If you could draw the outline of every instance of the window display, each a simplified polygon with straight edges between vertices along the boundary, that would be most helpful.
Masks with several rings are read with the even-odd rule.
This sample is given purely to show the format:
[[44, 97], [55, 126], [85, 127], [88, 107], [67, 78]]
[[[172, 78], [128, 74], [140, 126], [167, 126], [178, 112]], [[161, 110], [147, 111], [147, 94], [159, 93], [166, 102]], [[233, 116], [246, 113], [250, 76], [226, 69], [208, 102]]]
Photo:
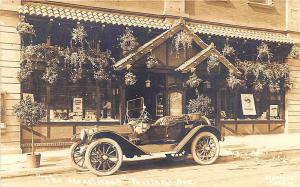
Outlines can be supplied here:
[[[112, 120], [117, 121], [119, 120], [119, 96], [120, 94], [118, 85], [111, 81], [103, 81], [99, 83], [88, 78], [85, 78], [75, 83], [73, 83], [67, 80], [63, 79], [59, 81], [55, 84], [47, 87], [46, 83], [42, 81], [35, 82], [39, 79], [28, 80], [28, 83], [22, 85], [27, 85], [26, 87], [22, 86], [22, 93], [30, 93], [36, 100], [45, 104], [49, 110], [48, 117], [45, 121], [54, 122], [92, 122]], [[37, 83], [39, 84], [32, 84]]]
[[234, 92], [228, 89], [221, 91], [221, 111], [220, 116], [222, 120], [280, 120], [284, 119], [284, 95], [281, 93], [271, 93], [267, 91], [266, 92], [249, 94], [248, 93]]

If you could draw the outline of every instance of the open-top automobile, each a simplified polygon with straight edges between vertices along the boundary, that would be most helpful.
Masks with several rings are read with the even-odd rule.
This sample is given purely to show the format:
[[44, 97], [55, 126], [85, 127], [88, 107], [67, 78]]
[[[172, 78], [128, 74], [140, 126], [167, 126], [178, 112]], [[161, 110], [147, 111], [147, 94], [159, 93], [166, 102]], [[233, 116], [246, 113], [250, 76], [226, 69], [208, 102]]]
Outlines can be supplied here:
[[151, 155], [158, 153], [165, 154], [168, 159], [175, 161], [180, 161], [185, 159], [189, 153], [191, 154], [196, 163], [203, 165], [211, 164], [215, 162], [219, 155], [220, 147], [219, 142], [222, 138], [218, 129], [211, 125], [209, 119], [199, 114], [186, 114], [175, 116], [164, 116], [155, 121], [149, 119], [144, 106], [141, 113], [138, 118], [132, 119], [128, 119], [128, 123], [121, 125], [108, 126], [107, 128], [99, 127], [89, 130], [85, 129], [81, 130], [80, 134], [73, 137], [76, 141], [71, 147], [70, 155], [72, 163], [76, 169], [81, 170], [87, 169], [97, 175], [110, 175], [116, 172], [121, 167], [123, 160], [123, 156], [129, 158], [133, 158], [134, 156]]

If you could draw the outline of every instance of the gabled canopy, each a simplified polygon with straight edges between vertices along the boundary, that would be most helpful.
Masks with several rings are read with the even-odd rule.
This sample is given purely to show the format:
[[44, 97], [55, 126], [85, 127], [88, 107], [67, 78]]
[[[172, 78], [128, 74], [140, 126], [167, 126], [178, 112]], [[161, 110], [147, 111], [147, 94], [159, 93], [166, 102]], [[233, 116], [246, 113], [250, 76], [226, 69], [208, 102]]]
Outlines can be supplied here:
[[191, 67], [193, 68], [197, 66], [195, 65], [190, 65], [200, 59], [203, 61], [204, 60], [208, 57], [207, 54], [216, 54], [218, 57], [220, 62], [229, 69], [229, 71], [239, 76], [242, 73], [228, 61], [224, 56], [220, 54], [221, 53], [214, 48], [212, 43], [209, 47], [205, 42], [204, 42], [194, 33], [187, 27], [183, 21], [180, 21], [180, 22], [172, 27], [172, 28], [156, 37], [137, 49], [136, 50], [136, 51], [130, 54], [117, 62], [113, 67], [117, 70], [121, 70], [131, 66], [137, 61], [149, 52], [150, 52], [155, 48], [157, 47], [180, 31], [186, 31], [192, 37], [194, 42], [201, 48], [204, 49], [204, 50], [197, 54], [193, 57], [187, 61], [185, 62], [178, 68], [175, 70], [181, 71], [185, 73], [189, 71]]
[[198, 53], [193, 57], [188, 60], [177, 68], [176, 71], [180, 71], [184, 73], [186, 73], [190, 70], [194, 68], [200, 63], [202, 62], [211, 55], [214, 48], [214, 44], [212, 42], [208, 47]]

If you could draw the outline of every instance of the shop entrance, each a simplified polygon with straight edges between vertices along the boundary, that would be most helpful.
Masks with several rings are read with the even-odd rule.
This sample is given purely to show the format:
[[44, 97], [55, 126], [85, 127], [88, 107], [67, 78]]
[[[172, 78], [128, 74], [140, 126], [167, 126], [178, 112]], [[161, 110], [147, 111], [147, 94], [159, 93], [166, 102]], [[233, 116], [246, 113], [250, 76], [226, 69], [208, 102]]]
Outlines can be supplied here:
[[[128, 101], [135, 100], [129, 107], [130, 109], [136, 108], [135, 115], [137, 115], [139, 109], [140, 111], [142, 103], [146, 106], [146, 110], [150, 115], [148, 116], [152, 119], [157, 119], [160, 117], [168, 115], [179, 115], [184, 113], [184, 104], [185, 100], [182, 85], [182, 81], [179, 76], [173, 74], [161, 73], [151, 73], [147, 72], [143, 73], [139, 72], [141, 73], [136, 73], [137, 81], [135, 85], [129, 86], [126, 87], [126, 104]], [[127, 109], [128, 109], [128, 103], [126, 105]], [[138, 98], [144, 98], [142, 99], [136, 99]]]
[[[131, 110], [131, 115], [136, 117], [142, 108], [141, 107], [142, 105], [146, 106], [146, 111], [148, 112], [151, 119], [156, 119], [164, 115], [165, 97], [164, 87], [165, 83], [165, 77], [163, 74], [155, 73], [136, 73], [137, 81], [134, 85], [126, 87], [126, 108]], [[127, 105], [129, 100], [131, 104]]]

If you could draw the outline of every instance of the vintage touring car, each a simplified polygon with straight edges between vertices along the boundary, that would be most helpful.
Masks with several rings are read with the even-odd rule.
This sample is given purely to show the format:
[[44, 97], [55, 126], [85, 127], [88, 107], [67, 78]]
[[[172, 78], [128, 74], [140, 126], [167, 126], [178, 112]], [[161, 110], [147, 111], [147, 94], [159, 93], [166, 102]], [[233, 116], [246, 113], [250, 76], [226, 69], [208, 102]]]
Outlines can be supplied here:
[[144, 106], [143, 108], [140, 117], [136, 119], [130, 119], [128, 123], [124, 125], [120, 125], [110, 126], [105, 129], [96, 128], [89, 130], [85, 129], [81, 130], [80, 134], [74, 137], [75, 143], [71, 146], [70, 153], [71, 160], [74, 167], [79, 170], [89, 169], [93, 173], [97, 175], [110, 175], [114, 173], [120, 168], [124, 156], [128, 158], [133, 158], [134, 156], [151, 155], [158, 153], [164, 153], [168, 159], [175, 161], [180, 161], [185, 159], [190, 153], [197, 164], [205, 165], [214, 163], [218, 157], [220, 149], [219, 142], [221, 139], [221, 135], [217, 128], [210, 125], [210, 121], [205, 117], [198, 114], [187, 114], [176, 116], [164, 116], [155, 121], [149, 120]]

